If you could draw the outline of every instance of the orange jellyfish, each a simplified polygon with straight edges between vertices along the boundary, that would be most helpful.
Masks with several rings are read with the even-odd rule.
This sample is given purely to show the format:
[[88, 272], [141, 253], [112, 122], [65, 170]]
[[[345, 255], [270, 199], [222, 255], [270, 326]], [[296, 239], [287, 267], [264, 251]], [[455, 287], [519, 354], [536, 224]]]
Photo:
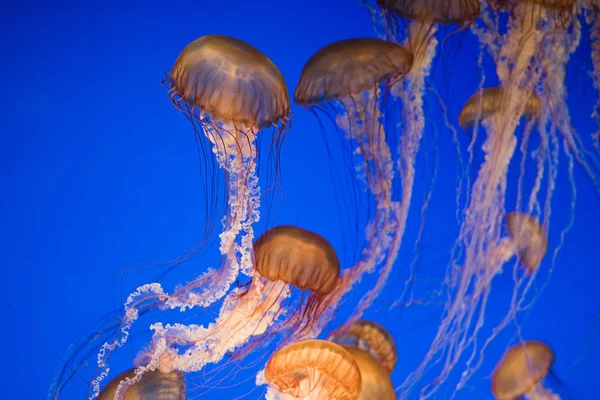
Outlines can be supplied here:
[[359, 400], [362, 386], [361, 371], [357, 363], [350, 353], [340, 346], [327, 341], [310, 340], [295, 343], [277, 350], [268, 360], [264, 373], [264, 379], [269, 385], [266, 398], [270, 400]]
[[[220, 251], [225, 260], [224, 270], [210, 273], [182, 289], [181, 298], [193, 291], [194, 296], [188, 296], [191, 303], [205, 306], [223, 297], [236, 278], [239, 271], [249, 276], [253, 274], [251, 251], [254, 238], [252, 225], [259, 220], [260, 189], [257, 174], [258, 149], [256, 142], [260, 129], [273, 128], [271, 151], [278, 151], [290, 116], [290, 102], [287, 87], [282, 74], [269, 58], [252, 46], [235, 38], [217, 35], [209, 35], [200, 38], [187, 45], [177, 59], [170, 73], [166, 75], [169, 96], [175, 106], [191, 122], [198, 140], [208, 140], [220, 168], [225, 170], [228, 211], [223, 221], [224, 230], [220, 235]], [[215, 193], [208, 193], [206, 197], [211, 198]], [[273, 160], [278, 160], [278, 155], [274, 154]]]
[[142, 400], [146, 399], [169, 400], [185, 400], [186, 394], [186, 388], [183, 375], [177, 372], [163, 373], [157, 370], [146, 373], [140, 380], [136, 381], [132, 379], [136, 376], [135, 371], [131, 369], [114, 378], [99, 394], [98, 400]]
[[104, 344], [98, 353], [98, 363], [101, 371], [93, 383], [94, 394], [98, 392], [100, 383], [107, 373], [107, 361], [113, 351], [124, 344], [127, 340], [131, 326], [140, 314], [154, 308], [187, 310], [196, 307], [207, 307], [225, 296], [240, 272], [251, 277], [255, 273], [252, 256], [252, 247], [254, 239], [253, 225], [259, 218], [260, 189], [258, 185], [257, 166], [258, 152], [256, 142], [259, 131], [270, 127], [274, 130], [271, 149], [277, 152], [290, 117], [288, 90], [283, 77], [271, 60], [258, 50], [243, 41], [225, 36], [211, 35], [198, 38], [183, 49], [166, 79], [169, 89], [169, 95], [177, 109], [181, 111], [192, 124], [198, 140], [209, 139], [218, 164], [225, 171], [227, 192], [228, 214], [223, 218], [224, 230], [220, 235], [220, 251], [224, 258], [223, 268], [209, 270], [199, 277], [180, 287], [169, 296], [158, 282], [139, 286], [128, 298], [125, 304], [125, 315], [113, 340]]
[[[142, 372], [168, 365], [168, 370], [184, 372], [198, 372], [208, 364], [218, 363], [228, 354], [241, 358], [257, 343], [278, 333], [285, 333], [286, 341], [292, 341], [310, 332], [313, 324], [329, 306], [329, 296], [339, 283], [340, 265], [335, 251], [329, 242], [318, 234], [294, 226], [281, 226], [270, 229], [261, 236], [254, 245], [255, 271], [252, 279], [247, 286], [234, 288], [224, 299], [224, 303], [216, 320], [206, 326], [156, 323], [150, 328], [154, 330], [152, 342], [138, 366]], [[295, 302], [291, 296], [292, 286], [301, 291], [300, 300]], [[169, 301], [179, 301], [176, 297], [167, 296]]]
[[349, 327], [347, 331], [337, 332], [328, 339], [334, 342], [346, 346], [352, 346], [367, 352], [373, 357], [386, 369], [389, 375], [393, 370], [397, 361], [397, 353], [395, 341], [389, 332], [381, 325], [371, 321], [359, 320]]
[[353, 346], [342, 346], [347, 351], [348, 351], [359, 367], [362, 382], [359, 400], [370, 400], [374, 399], [381, 400], [396, 400], [396, 395], [395, 390], [387, 369], [368, 352]]
[[[314, 54], [305, 65], [294, 93], [295, 102], [309, 109], [322, 111], [336, 121], [339, 132], [352, 148], [352, 153], [358, 156], [355, 160], [358, 177], [363, 179], [376, 204], [375, 215], [369, 220], [366, 236], [367, 244], [358, 263], [344, 272], [342, 283], [327, 317], [322, 319], [320, 327], [327, 323], [341, 298], [360, 280], [364, 273], [372, 272], [391, 254], [397, 253], [398, 241], [397, 215], [398, 203], [392, 200], [392, 182], [394, 174], [394, 160], [385, 135], [392, 135], [396, 128], [395, 114], [384, 115], [382, 110], [389, 108], [389, 94], [391, 87], [400, 82], [410, 69], [413, 55], [403, 46], [376, 39], [348, 39], [328, 45]], [[376, 287], [363, 300], [362, 310], [367, 306], [378, 291]], [[385, 282], [388, 275], [382, 272], [379, 279]], [[363, 311], [359, 310], [353, 314], [358, 318]], [[384, 125], [386, 120], [393, 121], [391, 125]]]
[[510, 237], [503, 239], [499, 247], [501, 250], [500, 261], [504, 261], [516, 254], [520, 262], [526, 269], [528, 273], [533, 274], [540, 264], [548, 249], [548, 241], [547, 234], [543, 227], [538, 220], [531, 216], [523, 213], [513, 212], [506, 215], [507, 225]]
[[[501, 106], [501, 102], [504, 95], [504, 90], [500, 87], [490, 87], [479, 91], [469, 98], [462, 108], [458, 117], [459, 125], [465, 130], [474, 125], [489, 118], [499, 110]], [[541, 107], [539, 99], [533, 92], [524, 106], [523, 114], [536, 117], [541, 113]]]
[[549, 346], [543, 342], [530, 340], [516, 344], [507, 351], [493, 372], [491, 388], [493, 396], [499, 400], [515, 400], [523, 397], [530, 400], [559, 400], [560, 397], [544, 386], [543, 380], [549, 372], [555, 358], [553, 352]]

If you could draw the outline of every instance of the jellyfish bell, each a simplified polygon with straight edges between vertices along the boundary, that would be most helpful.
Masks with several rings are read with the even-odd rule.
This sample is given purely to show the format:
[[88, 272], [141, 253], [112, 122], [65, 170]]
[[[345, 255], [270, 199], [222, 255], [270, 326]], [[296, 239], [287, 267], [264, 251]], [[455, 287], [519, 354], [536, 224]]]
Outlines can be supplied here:
[[548, 249], [548, 239], [546, 231], [537, 219], [530, 215], [516, 212], [508, 213], [506, 218], [508, 230], [520, 261], [527, 269], [531, 273], [539, 266]]
[[149, 399], [162, 400], [185, 400], [186, 396], [186, 388], [183, 374], [176, 372], [163, 373], [157, 370], [145, 372], [137, 381], [129, 383], [127, 379], [133, 379], [137, 376], [133, 368], [112, 379], [100, 393], [97, 400], [145, 400]]
[[331, 100], [344, 98], [360, 94], [364, 91], [371, 89], [385, 81], [392, 82], [402, 77], [409, 71], [412, 61], [412, 55], [406, 48], [392, 43], [370, 38], [357, 38], [344, 40], [327, 45], [315, 53], [304, 66], [300, 79], [294, 92], [294, 101], [301, 106], [310, 106]]
[[388, 374], [392, 372], [397, 361], [397, 352], [395, 342], [390, 333], [382, 326], [371, 321], [359, 320], [350, 326], [347, 331], [336, 332], [328, 339], [336, 343], [347, 346], [353, 346], [369, 353], [373, 357], [387, 370]]
[[477, 18], [480, 13], [480, 3], [476, 0], [377, 0], [378, 5], [383, 9], [396, 15], [401, 18], [423, 22], [429, 22], [439, 24], [460, 24]]
[[435, 24], [448, 25], [467, 25], [473, 22], [480, 14], [480, 1], [474, 0], [376, 0], [384, 15], [383, 22], [386, 28], [388, 39], [399, 42], [404, 39], [397, 37], [399, 29], [406, 24], [405, 20], [408, 21], [408, 29], [406, 41], [415, 56], [415, 64], [422, 64], [428, 69], [431, 61], [426, 52], [433, 52], [433, 50], [428, 50], [430, 43], [434, 48], [437, 43], [432, 43], [432, 38], [436, 31]]
[[267, 231], [255, 242], [254, 251], [256, 270], [261, 276], [273, 282], [280, 281], [293, 285], [302, 290], [308, 290], [316, 296], [322, 297], [332, 292], [338, 282], [340, 271], [340, 264], [336, 252], [330, 243], [323, 237], [313, 232], [294, 226], [278, 226]]
[[[245, 156], [251, 156], [249, 143], [254, 142], [258, 130], [285, 122], [288, 118], [290, 102], [286, 84], [281, 73], [269, 58], [252, 46], [240, 40], [230, 37], [218, 35], [208, 35], [200, 38], [187, 45], [177, 59], [167, 79], [169, 86], [169, 95], [176, 107], [201, 124], [208, 139], [217, 147], [218, 151]], [[198, 115], [194, 114], [194, 109], [198, 110]]]
[[286, 399], [327, 400], [331, 399], [342, 400], [356, 400], [360, 398], [362, 384], [361, 371], [357, 363], [350, 353], [342, 347], [331, 342], [318, 340], [308, 340], [289, 345], [278, 350], [269, 358], [264, 373], [265, 379], [272, 389], [277, 391], [281, 398]]
[[[466, 130], [480, 120], [482, 121], [487, 119], [502, 109], [503, 100], [505, 95], [503, 87], [490, 87], [478, 91], [468, 99], [459, 114], [458, 120], [461, 127]], [[541, 108], [538, 97], [532, 93], [524, 105], [523, 115], [532, 118], [536, 117], [540, 114]]]
[[396, 395], [394, 386], [389, 375], [389, 371], [376, 359], [368, 352], [353, 346], [342, 346], [352, 357], [356, 362], [359, 368], [361, 376], [361, 388], [359, 400], [370, 400], [374, 399], [381, 400], [396, 400]]
[[491, 390], [495, 398], [499, 400], [514, 400], [522, 397], [533, 400], [556, 400], [560, 398], [545, 387], [543, 381], [550, 370], [555, 358], [554, 353], [548, 345], [539, 341], [525, 341], [515, 345], [508, 350], [497, 365], [492, 375]]

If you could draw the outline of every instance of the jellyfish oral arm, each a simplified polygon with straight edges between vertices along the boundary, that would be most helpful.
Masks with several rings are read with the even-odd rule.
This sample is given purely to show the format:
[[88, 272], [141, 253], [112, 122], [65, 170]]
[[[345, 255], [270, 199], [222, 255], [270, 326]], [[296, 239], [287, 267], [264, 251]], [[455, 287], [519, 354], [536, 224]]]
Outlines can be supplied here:
[[493, 264], [498, 265], [502, 265], [508, 261], [517, 254], [517, 249], [514, 243], [514, 241], [507, 237], [502, 239], [499, 244], [493, 252], [493, 255], [491, 259]]
[[559, 395], [555, 394], [550, 390], [544, 386], [542, 380], [535, 385], [531, 391], [524, 395], [525, 399], [530, 400], [561, 400], [561, 397]]
[[[155, 324], [151, 327], [155, 332], [152, 343], [158, 343], [161, 339], [165, 339], [169, 345], [177, 345], [186, 349], [182, 352], [177, 352], [173, 358], [172, 369], [183, 372], [195, 372], [201, 370], [206, 364], [220, 362], [225, 355], [243, 346], [252, 337], [264, 334], [269, 326], [282, 314], [282, 302], [290, 296], [290, 286], [281, 281], [264, 283], [257, 279], [246, 293], [241, 293], [239, 289], [235, 289], [227, 295], [217, 320], [206, 327], [202, 326], [177, 324], [169, 325]], [[161, 352], [165, 352], [165, 349], [155, 349], [153, 353]]]

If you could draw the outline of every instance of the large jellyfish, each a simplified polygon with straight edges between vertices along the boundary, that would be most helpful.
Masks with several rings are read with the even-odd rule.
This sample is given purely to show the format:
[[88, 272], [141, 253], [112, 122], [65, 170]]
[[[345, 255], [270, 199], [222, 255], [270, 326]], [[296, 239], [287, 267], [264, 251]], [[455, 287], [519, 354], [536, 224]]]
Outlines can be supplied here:
[[[278, 333], [286, 332], [286, 341], [290, 342], [310, 331], [313, 324], [329, 306], [330, 295], [339, 283], [340, 267], [336, 252], [326, 239], [312, 232], [294, 226], [279, 226], [269, 230], [259, 237], [254, 246], [255, 271], [251, 281], [246, 287], [237, 287], [228, 293], [216, 321], [206, 326], [195, 325], [154, 323], [151, 327], [154, 331], [151, 346], [140, 355], [135, 378], [140, 379], [146, 371], [151, 371], [157, 368], [168, 371], [191, 372], [199, 371], [208, 364], [220, 362], [228, 353], [240, 358], [248, 352], [259, 339], [267, 339]], [[163, 302], [170, 307], [187, 307], [187, 299], [181, 299], [176, 295], [163, 294]], [[299, 301], [294, 301], [291, 295], [292, 285], [302, 292]]]
[[524, 397], [529, 400], [561, 400], [559, 396], [543, 385], [543, 380], [549, 372], [554, 360], [554, 353], [548, 345], [539, 341], [529, 340], [516, 344], [507, 351], [493, 373], [491, 389], [495, 398], [499, 400], [512, 400]]
[[[105, 343], [98, 355], [98, 363], [101, 371], [92, 384], [94, 395], [98, 392], [100, 383], [108, 373], [106, 362], [115, 348], [122, 346], [127, 340], [131, 326], [141, 313], [154, 308], [178, 308], [182, 311], [200, 306], [207, 307], [224, 296], [240, 272], [253, 277], [255, 273], [252, 257], [253, 229], [252, 225], [259, 217], [260, 190], [256, 173], [258, 152], [256, 144], [257, 135], [262, 128], [273, 127], [275, 134], [272, 139], [272, 149], [277, 152], [289, 119], [289, 96], [285, 82], [279, 70], [265, 55], [245, 42], [225, 36], [212, 35], [202, 37], [189, 44], [181, 53], [167, 77], [170, 97], [175, 105], [191, 122], [199, 139], [208, 138], [220, 168], [225, 171], [229, 210], [223, 221], [225, 230], [220, 236], [220, 251], [224, 259], [222, 268], [209, 270], [199, 277], [176, 289], [174, 293], [167, 295], [159, 283], [153, 283], [140, 286], [130, 295], [125, 304], [125, 315], [121, 322], [114, 340]], [[220, 314], [228, 314], [227, 303]]]
[[[367, 273], [372, 272], [386, 259], [386, 266], [393, 264], [402, 233], [397, 226], [399, 204], [392, 199], [392, 183], [394, 174], [393, 159], [386, 137], [385, 117], [382, 113], [388, 106], [390, 88], [402, 80], [411, 67], [413, 55], [403, 46], [376, 39], [348, 39], [325, 46], [311, 57], [304, 67], [294, 94], [295, 102], [312, 110], [332, 112], [339, 130], [356, 149], [354, 153], [358, 156], [356, 169], [374, 198], [376, 207], [375, 215], [369, 222], [366, 234], [367, 244], [359, 261], [355, 266], [344, 271], [339, 289], [335, 294], [329, 316], [333, 313], [342, 297]], [[358, 318], [376, 295], [378, 290], [374, 288], [363, 300], [361, 305], [353, 317]], [[329, 318], [322, 318], [319, 328], [328, 322]], [[381, 274], [379, 279], [385, 281], [387, 274]], [[394, 260], [387, 260], [393, 254]]]
[[[166, 80], [169, 88], [169, 96], [176, 108], [182, 112], [191, 123], [199, 140], [209, 139], [219, 167], [225, 170], [228, 210], [223, 220], [224, 230], [220, 235], [220, 251], [224, 258], [224, 269], [212, 271], [182, 288], [180, 296], [188, 296], [191, 306], [197, 304], [205, 306], [221, 298], [236, 278], [239, 271], [249, 276], [253, 274], [251, 250], [254, 237], [252, 225], [259, 220], [260, 191], [257, 174], [258, 150], [256, 142], [260, 129], [273, 127], [274, 134], [271, 138], [273, 151], [278, 151], [290, 116], [290, 104], [287, 86], [281, 73], [268, 57], [252, 46], [235, 38], [217, 35], [212, 35], [199, 38], [186, 46], [177, 59]], [[275, 153], [274, 160], [279, 160]]]
[[116, 399], [131, 400], [156, 399], [163, 400], [185, 400], [186, 388], [183, 375], [177, 372], [173, 372], [163, 373], [158, 370], [146, 373], [140, 381], [129, 383], [128, 378], [135, 378], [135, 371], [131, 369], [115, 377], [102, 391], [98, 396], [98, 400], [112, 400]]
[[317, 340], [310, 340], [296, 343], [277, 350], [270, 358], [264, 372], [264, 379], [269, 385], [266, 398], [272, 400], [358, 400], [360, 395], [362, 386], [361, 371], [357, 363], [350, 353], [340, 346], [330, 342]]

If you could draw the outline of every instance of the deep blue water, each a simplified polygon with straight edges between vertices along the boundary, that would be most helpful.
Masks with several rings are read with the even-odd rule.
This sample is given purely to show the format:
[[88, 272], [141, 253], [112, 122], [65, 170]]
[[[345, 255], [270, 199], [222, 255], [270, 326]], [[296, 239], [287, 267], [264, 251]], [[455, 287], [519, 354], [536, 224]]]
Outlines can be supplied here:
[[[216, 33], [237, 37], [262, 50], [280, 68], [292, 93], [306, 59], [323, 45], [346, 38], [375, 36], [369, 15], [357, 0], [300, 1], [204, 2], [200, 0], [172, 2], [139, 1], [67, 2], [22, 1], [0, 6], [0, 71], [4, 81], [0, 103], [0, 237], [1, 241], [0, 318], [0, 399], [43, 399], [72, 343], [92, 331], [102, 315], [121, 306], [129, 292], [159, 274], [158, 262], [175, 259], [194, 244], [205, 221], [196, 142], [189, 123], [173, 108], [161, 81], [183, 47], [199, 36]], [[592, 331], [600, 308], [600, 199], [585, 172], [577, 165], [574, 174], [577, 187], [575, 218], [546, 286], [522, 324], [522, 335], [550, 343], [556, 354], [555, 373], [562, 383], [553, 385], [566, 398], [599, 399], [600, 333]], [[384, 292], [365, 316], [382, 324], [393, 334], [398, 346], [399, 363], [392, 377], [396, 385], [419, 363], [436, 330], [441, 307], [434, 305], [391, 309], [415, 252], [414, 244], [420, 227], [420, 209], [437, 160], [438, 168], [418, 253], [418, 269], [424, 291], [436, 288], [447, 262], [457, 229], [455, 222], [456, 150], [442, 122], [426, 131], [410, 218], [397, 265]], [[294, 105], [293, 126], [281, 150], [283, 197], [273, 208], [276, 223], [298, 224], [322, 234], [333, 243], [346, 267], [352, 262], [343, 234], [352, 215], [339, 211], [329, 171], [330, 165], [318, 122], [309, 112]], [[453, 124], [462, 104], [478, 86], [477, 45], [470, 32], [447, 43], [432, 79], [445, 102]], [[591, 68], [585, 39], [569, 67], [567, 81], [574, 124], [587, 144], [595, 126], [589, 117], [595, 94], [586, 73]], [[515, 332], [512, 326], [493, 343], [479, 372], [457, 398], [490, 399], [489, 374]], [[569, 223], [572, 196], [563, 155], [553, 204], [551, 246], [559, 244], [561, 229]], [[240, 378], [238, 385], [202, 392], [202, 398], [259, 398], [263, 388], [249, 393], [255, 385]], [[188, 281], [203, 267], [217, 263], [212, 255], [175, 270], [164, 285]], [[510, 272], [495, 279], [492, 294], [505, 297], [512, 291]], [[141, 341], [127, 347], [113, 366], [115, 371], [126, 369]], [[86, 387], [82, 377], [63, 394], [65, 399], [85, 398]], [[357, 290], [368, 290], [373, 281], [366, 280]], [[440, 111], [431, 100], [426, 106], [434, 113]], [[340, 311], [338, 321], [342, 321], [348, 306]], [[551, 268], [549, 259], [541, 267]], [[443, 390], [436, 398], [447, 398]], [[501, 312], [492, 306], [490, 314]], [[362, 231], [350, 233], [361, 238]]]

